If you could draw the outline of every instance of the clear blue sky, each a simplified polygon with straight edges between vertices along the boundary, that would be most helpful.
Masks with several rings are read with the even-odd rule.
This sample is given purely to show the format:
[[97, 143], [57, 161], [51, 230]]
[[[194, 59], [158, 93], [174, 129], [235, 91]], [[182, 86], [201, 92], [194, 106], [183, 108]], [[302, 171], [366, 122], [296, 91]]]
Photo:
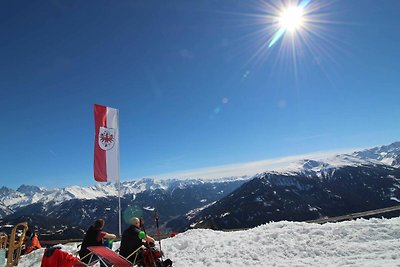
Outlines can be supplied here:
[[400, 139], [400, 48], [400, 1], [340, 0], [327, 5], [325, 1], [312, 1], [307, 5], [309, 20], [306, 31], [296, 33], [296, 38], [303, 38], [303, 42], [292, 41], [289, 34], [268, 50], [266, 44], [274, 32], [269, 15], [273, 12], [269, 1], [208, 0], [204, 1], [74, 1], [47, 0], [41, 1], [2, 1], [0, 5], [0, 105], [2, 117], [0, 145], [0, 184], [15, 188], [24, 183], [49, 187], [93, 184], [94, 102], [120, 109], [121, 180], [275, 158], [314, 152], [386, 144]]

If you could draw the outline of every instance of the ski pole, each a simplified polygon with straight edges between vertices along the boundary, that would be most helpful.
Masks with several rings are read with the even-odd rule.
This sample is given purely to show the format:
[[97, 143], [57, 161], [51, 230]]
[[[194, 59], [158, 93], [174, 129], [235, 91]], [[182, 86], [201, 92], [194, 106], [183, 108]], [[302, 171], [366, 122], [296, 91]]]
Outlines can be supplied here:
[[163, 255], [161, 247], [160, 229], [159, 228], [159, 219], [156, 207], [155, 210], [154, 218], [156, 223], [157, 232], [159, 243], [160, 250], [161, 254], [161, 258], [163, 258]]

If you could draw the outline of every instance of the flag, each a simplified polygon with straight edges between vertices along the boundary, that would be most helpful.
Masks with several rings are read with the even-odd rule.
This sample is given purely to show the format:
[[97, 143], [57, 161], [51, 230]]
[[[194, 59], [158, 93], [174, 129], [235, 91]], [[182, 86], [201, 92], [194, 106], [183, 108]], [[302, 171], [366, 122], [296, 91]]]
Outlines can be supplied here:
[[118, 119], [119, 111], [116, 109], [95, 104], [94, 106], [95, 124], [95, 137], [94, 160], [94, 177], [97, 182], [119, 182], [119, 132], [118, 125], [119, 121]]

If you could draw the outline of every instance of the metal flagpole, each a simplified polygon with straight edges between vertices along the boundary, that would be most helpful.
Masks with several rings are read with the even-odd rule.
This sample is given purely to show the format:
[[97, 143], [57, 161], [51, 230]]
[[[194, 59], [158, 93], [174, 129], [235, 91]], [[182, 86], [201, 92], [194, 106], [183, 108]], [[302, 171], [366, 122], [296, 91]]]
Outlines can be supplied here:
[[[121, 229], [121, 194], [120, 177], [120, 151], [118, 151], [118, 187], [118, 208], [119, 226], [119, 235], [120, 239], [122, 237], [121, 232], [122, 232]], [[120, 143], [119, 137], [120, 139], [119, 130], [119, 109], [118, 111], [118, 147]]]
[[119, 212], [119, 237], [121, 237], [121, 208], [120, 193], [120, 182], [119, 180], [118, 187], [118, 200], [119, 210], [118, 208]]

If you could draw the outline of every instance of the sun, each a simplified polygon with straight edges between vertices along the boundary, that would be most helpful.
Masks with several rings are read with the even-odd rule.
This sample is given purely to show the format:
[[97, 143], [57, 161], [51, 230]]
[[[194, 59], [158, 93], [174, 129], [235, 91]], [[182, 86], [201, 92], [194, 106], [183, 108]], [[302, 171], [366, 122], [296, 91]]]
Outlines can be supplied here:
[[293, 32], [301, 28], [303, 24], [303, 8], [302, 8], [298, 6], [291, 6], [284, 10], [279, 17], [279, 22], [280, 28], [290, 32]]
[[246, 64], [252, 63], [261, 67], [267, 60], [269, 65], [274, 70], [281, 71], [282, 67], [282, 73], [286, 73], [289, 69], [293, 72], [297, 80], [299, 74], [306, 69], [306, 65], [310, 63], [314, 66], [327, 67], [323, 63], [335, 59], [331, 53], [338, 50], [340, 44], [344, 43], [338, 33], [338, 30], [347, 23], [336, 18], [337, 10], [335, 1], [291, 0], [264, 0], [255, 2], [250, 7], [255, 10], [247, 14], [238, 13], [237, 16], [243, 16], [240, 21], [240, 26], [251, 27], [251, 31], [247, 34], [240, 38], [242, 45], [247, 45], [253, 52]]
[[293, 5], [283, 6], [279, 13], [276, 14], [276, 23], [275, 23], [277, 30], [269, 42], [268, 47], [270, 48], [282, 37], [287, 33], [294, 33], [305, 28], [305, 13], [304, 9], [311, 0], [304, 0], [298, 5]]

